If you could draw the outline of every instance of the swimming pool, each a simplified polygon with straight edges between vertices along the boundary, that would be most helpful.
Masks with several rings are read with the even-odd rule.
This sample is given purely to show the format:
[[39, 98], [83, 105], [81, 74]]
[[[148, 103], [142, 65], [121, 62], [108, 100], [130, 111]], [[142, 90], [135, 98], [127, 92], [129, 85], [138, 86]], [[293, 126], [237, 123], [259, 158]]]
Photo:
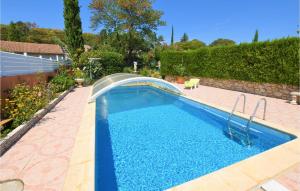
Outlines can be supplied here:
[[[259, 124], [253, 123], [251, 127], [250, 135], [252, 142], [252, 147], [245, 146], [228, 138], [224, 130], [226, 130], [228, 113], [188, 99], [148, 86], [139, 86], [135, 87], [121, 87], [115, 88], [96, 99], [96, 130], [95, 185], [96, 190], [163, 190], [209, 173], [262, 152], [293, 139], [293, 136], [271, 129]], [[245, 124], [246, 120], [234, 116], [234, 122]]]

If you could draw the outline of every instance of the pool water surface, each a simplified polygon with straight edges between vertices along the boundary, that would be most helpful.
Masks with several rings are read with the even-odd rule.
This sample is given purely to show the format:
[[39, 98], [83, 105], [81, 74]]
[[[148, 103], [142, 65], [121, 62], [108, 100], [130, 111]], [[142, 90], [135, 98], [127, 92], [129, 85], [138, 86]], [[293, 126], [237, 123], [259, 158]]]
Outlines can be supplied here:
[[[164, 190], [212, 172], [272, 148], [293, 139], [293, 136], [266, 127], [256, 123], [251, 124], [250, 138], [253, 145], [246, 146], [237, 141], [230, 139], [226, 133], [228, 113], [149, 86], [123, 87], [113, 89], [97, 98], [96, 103], [96, 129], [95, 186], [97, 191], [102, 191], [118, 190], [123, 191], [146, 190]], [[235, 116], [233, 120], [237, 123], [245, 124], [246, 120]]]

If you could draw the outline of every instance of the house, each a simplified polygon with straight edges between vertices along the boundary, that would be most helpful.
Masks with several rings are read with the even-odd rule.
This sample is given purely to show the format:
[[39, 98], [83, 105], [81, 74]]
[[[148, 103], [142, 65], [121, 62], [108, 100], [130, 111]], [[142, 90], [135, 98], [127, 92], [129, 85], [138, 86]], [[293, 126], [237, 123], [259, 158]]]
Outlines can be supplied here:
[[34, 43], [22, 42], [6, 41], [0, 40], [0, 50], [4, 51], [18, 54], [22, 54], [26, 56], [33, 56], [47, 59], [52, 60], [60, 61], [62, 60], [66, 60], [66, 55], [62, 48], [58, 45], [54, 44], [44, 44]]

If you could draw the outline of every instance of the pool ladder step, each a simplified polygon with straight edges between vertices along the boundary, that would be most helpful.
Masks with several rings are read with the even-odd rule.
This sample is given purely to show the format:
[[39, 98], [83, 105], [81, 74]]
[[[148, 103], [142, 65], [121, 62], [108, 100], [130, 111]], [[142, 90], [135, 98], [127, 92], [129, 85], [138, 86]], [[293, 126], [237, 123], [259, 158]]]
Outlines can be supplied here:
[[251, 145], [250, 135], [250, 131], [249, 131], [251, 123], [252, 123], [256, 115], [256, 114], [261, 102], [263, 101], [264, 103], [264, 107], [263, 120], [265, 120], [267, 102], [268, 101], [264, 98], [259, 99], [253, 112], [248, 121], [246, 125], [233, 121], [232, 118], [236, 109], [238, 103], [241, 97], [243, 97], [243, 113], [245, 113], [246, 97], [246, 95], [244, 94], [240, 94], [237, 98], [232, 110], [232, 111], [229, 116], [227, 122], [228, 129], [228, 133], [231, 139], [236, 138], [246, 145]]

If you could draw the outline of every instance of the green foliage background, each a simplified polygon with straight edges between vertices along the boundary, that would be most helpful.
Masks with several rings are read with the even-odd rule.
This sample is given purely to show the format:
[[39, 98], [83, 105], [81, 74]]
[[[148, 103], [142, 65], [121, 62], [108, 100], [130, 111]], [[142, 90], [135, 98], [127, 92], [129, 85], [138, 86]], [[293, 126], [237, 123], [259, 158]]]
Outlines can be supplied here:
[[50, 93], [48, 93], [46, 88], [46, 84], [43, 82], [31, 87], [25, 84], [19, 84], [14, 87], [15, 88], [11, 90], [10, 94], [9, 99], [5, 99], [4, 104], [3, 113], [4, 111], [4, 117], [13, 119], [12, 123], [11, 128], [5, 129], [2, 133], [6, 135], [9, 132], [14, 128], [20, 125], [25, 121], [29, 120], [34, 114], [36, 112], [47, 104], [51, 98], [47, 95]]
[[160, 54], [161, 60], [161, 75], [177, 75], [180, 73], [176, 69], [178, 65], [183, 65], [185, 68], [185, 76], [192, 76], [225, 79], [233, 79], [247, 81], [273, 83], [282, 84], [299, 85], [299, 48], [300, 38], [286, 38], [277, 40], [263, 42], [259, 42], [248, 44], [242, 44], [234, 46], [210, 47], [204, 47], [197, 50], [183, 51], [165, 51]]
[[215, 40], [208, 46], [228, 46], [235, 45], [235, 42], [234, 41], [229, 39], [224, 39], [220, 38]]
[[49, 83], [51, 91], [54, 91], [52, 92], [56, 93], [62, 92], [70, 88], [75, 85], [75, 82], [72, 76], [69, 74], [67, 69], [62, 66], [61, 66], [58, 71], [57, 75], [51, 79], [50, 83]]
[[202, 47], [205, 47], [206, 46], [205, 43], [196, 39], [194, 39], [190, 41], [179, 42], [175, 43], [173, 46], [170, 47], [176, 50], [193, 50], [198, 49]]
[[84, 52], [84, 40], [82, 34], [82, 26], [80, 16], [80, 9], [78, 4], [78, 0], [64, 0], [64, 26], [66, 44], [70, 55], [69, 55], [76, 64], [79, 59], [79, 57], [82, 52]]
[[[92, 79], [97, 79], [106, 75], [109, 75], [115, 73], [122, 72], [124, 65], [124, 59], [123, 55], [115, 52], [105, 52], [97, 50], [83, 53], [81, 56], [80, 61], [79, 59], [80, 66], [85, 72], [88, 76], [89, 75], [91, 71], [92, 74]], [[89, 63], [89, 58], [100, 58], [100, 60], [96, 60], [91, 63]]]
[[[41, 28], [29, 28], [29, 32], [25, 34], [22, 39], [18, 40], [24, 42], [41, 43], [56, 44], [56, 42], [54, 39], [55, 37], [60, 39], [63, 42], [65, 42], [64, 30], [53, 29]], [[92, 46], [92, 47], [99, 43], [100, 39], [99, 39], [98, 35], [90, 33], [83, 33], [83, 36], [85, 44]], [[0, 34], [1, 40], [10, 40], [9, 37], [9, 25], [0, 24]]]

